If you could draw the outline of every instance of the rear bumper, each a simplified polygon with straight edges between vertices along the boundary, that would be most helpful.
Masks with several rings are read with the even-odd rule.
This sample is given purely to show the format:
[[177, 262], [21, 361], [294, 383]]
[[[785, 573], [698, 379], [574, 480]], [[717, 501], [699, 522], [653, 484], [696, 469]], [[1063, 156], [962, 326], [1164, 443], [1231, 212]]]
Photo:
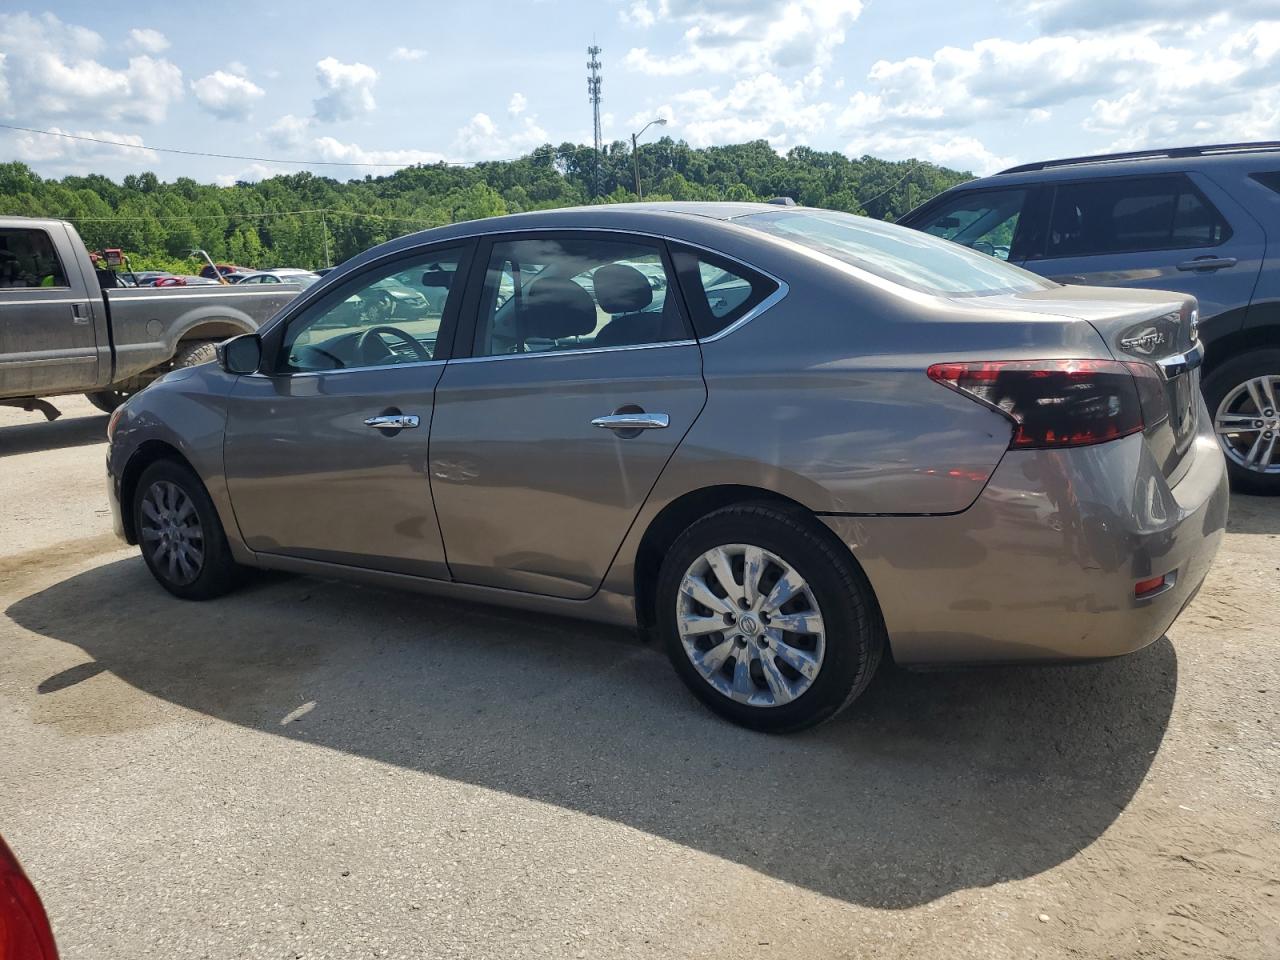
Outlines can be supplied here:
[[[867, 574], [881, 606], [895, 659], [902, 664], [1061, 661], [1107, 657], [1133, 652], [1160, 637], [1198, 590], [1222, 541], [1229, 497], [1224, 460], [1203, 405], [1192, 464], [1175, 485], [1169, 486], [1140, 434], [1097, 446], [1054, 451], [1010, 451], [976, 502], [962, 514], [927, 517], [824, 517], [825, 522], [850, 547]], [[1171, 573], [1176, 577], [1171, 587], [1148, 599], [1135, 599], [1134, 582]]]

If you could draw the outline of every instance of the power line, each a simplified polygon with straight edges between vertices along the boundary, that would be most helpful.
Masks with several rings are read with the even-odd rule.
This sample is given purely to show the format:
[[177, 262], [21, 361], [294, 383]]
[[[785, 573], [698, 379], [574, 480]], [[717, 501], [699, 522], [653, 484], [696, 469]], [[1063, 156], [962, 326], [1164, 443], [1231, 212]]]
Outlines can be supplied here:
[[51, 218], [81, 223], [94, 222], [124, 222], [210, 220], [252, 219], [312, 215], [346, 216], [385, 221], [420, 223], [429, 223], [431, 218], [394, 216], [358, 212], [333, 208], [316, 208], [303, 210], [270, 212], [213, 214], [180, 216], [88, 217], [78, 217], [60, 216]]
[[[0, 128], [47, 136], [124, 148], [189, 156], [302, 166], [368, 167], [375, 168], [400, 168], [416, 165], [412, 163], [392, 162], [363, 162], [274, 158], [228, 154], [144, 145], [126, 142], [0, 123]], [[428, 163], [420, 160], [421, 165], [437, 165], [467, 167], [485, 163], [512, 162], [525, 157], [498, 160], [456, 161], [439, 160]], [[525, 156], [532, 158], [552, 150], [542, 148]]]

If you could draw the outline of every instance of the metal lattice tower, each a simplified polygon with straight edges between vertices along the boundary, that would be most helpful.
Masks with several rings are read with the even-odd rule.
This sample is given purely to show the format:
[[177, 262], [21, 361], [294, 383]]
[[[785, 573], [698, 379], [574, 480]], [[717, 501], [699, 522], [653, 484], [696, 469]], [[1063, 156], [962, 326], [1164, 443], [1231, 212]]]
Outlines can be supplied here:
[[601, 73], [602, 65], [599, 58], [602, 48], [594, 43], [587, 48], [590, 59], [587, 65], [589, 70], [587, 89], [593, 110], [593, 121], [595, 157], [593, 175], [593, 192], [598, 194], [599, 186], [599, 163], [602, 150], [602, 137], [600, 113], [602, 77]]

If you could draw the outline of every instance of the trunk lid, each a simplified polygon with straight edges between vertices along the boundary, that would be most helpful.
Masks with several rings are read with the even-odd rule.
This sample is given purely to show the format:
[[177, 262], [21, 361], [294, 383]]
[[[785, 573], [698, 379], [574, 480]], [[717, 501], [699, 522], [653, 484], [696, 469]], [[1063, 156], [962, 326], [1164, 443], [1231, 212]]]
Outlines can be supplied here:
[[1066, 286], [989, 298], [1017, 309], [1079, 319], [1089, 323], [1102, 337], [1116, 360], [1148, 364], [1158, 377], [1168, 406], [1168, 417], [1145, 426], [1144, 435], [1166, 478], [1173, 484], [1191, 464], [1187, 457], [1197, 433], [1200, 389], [1199, 364], [1201, 353], [1196, 326], [1197, 303], [1194, 297], [1172, 292], [1135, 289]]

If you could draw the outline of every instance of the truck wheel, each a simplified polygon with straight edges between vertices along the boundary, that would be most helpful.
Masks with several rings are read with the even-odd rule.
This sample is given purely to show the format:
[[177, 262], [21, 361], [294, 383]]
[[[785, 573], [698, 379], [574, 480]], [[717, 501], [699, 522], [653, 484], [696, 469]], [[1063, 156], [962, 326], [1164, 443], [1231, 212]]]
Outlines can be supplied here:
[[179, 344], [172, 362], [174, 368], [192, 367], [216, 360], [216, 343], [212, 341], [191, 341]]
[[1217, 366], [1204, 381], [1203, 388], [1207, 406], [1214, 419], [1214, 428], [1226, 456], [1228, 471], [1233, 488], [1239, 492], [1264, 495], [1280, 495], [1280, 350], [1269, 349], [1252, 351], [1232, 358]]
[[107, 389], [90, 393], [83, 394], [94, 407], [106, 413], [111, 413], [125, 401], [130, 396], [132, 392], [113, 389]]

